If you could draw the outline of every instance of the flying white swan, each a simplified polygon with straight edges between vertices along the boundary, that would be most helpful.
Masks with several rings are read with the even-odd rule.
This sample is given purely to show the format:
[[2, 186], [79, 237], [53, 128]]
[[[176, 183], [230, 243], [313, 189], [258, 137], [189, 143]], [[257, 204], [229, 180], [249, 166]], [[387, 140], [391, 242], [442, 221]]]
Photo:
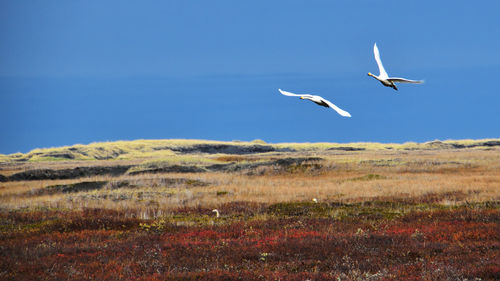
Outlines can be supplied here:
[[393, 83], [414, 83], [419, 84], [424, 82], [421, 80], [411, 80], [403, 78], [393, 77], [389, 77], [383, 66], [382, 62], [381, 61], [379, 51], [377, 46], [375, 42], [374, 47], [374, 54], [379, 70], [379, 75], [377, 76], [369, 72], [368, 71], [368, 75], [376, 79], [381, 82], [384, 86], [391, 87], [396, 90], [398, 90], [395, 84]]
[[320, 106], [329, 107], [333, 109], [339, 114], [342, 116], [347, 117], [351, 117], [350, 113], [341, 109], [329, 101], [325, 99], [320, 96], [315, 95], [303, 94], [301, 95], [295, 94], [279, 89], [280, 93], [287, 96], [291, 96], [300, 97], [300, 99], [306, 99], [312, 101]]

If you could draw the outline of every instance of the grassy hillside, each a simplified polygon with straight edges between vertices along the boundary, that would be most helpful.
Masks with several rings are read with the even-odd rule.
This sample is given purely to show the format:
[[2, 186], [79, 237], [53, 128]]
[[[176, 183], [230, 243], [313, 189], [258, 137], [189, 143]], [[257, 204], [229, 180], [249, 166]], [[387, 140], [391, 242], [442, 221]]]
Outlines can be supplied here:
[[[272, 203], [310, 200], [314, 197], [326, 201], [359, 202], [373, 199], [382, 200], [417, 200], [429, 195], [437, 197], [436, 201], [458, 203], [498, 200], [500, 192], [500, 141], [491, 139], [395, 144], [361, 143], [340, 144], [334, 143], [292, 143], [268, 144], [262, 141], [246, 142], [227, 142], [192, 140], [145, 140], [113, 142], [34, 150], [25, 154], [6, 155], [0, 167], [0, 182], [4, 182], [2, 186], [0, 201], [5, 206], [61, 206], [72, 208], [86, 206], [106, 206], [110, 208], [147, 210], [153, 201], [161, 209], [167, 210], [181, 206], [200, 206], [214, 207], [219, 204], [240, 201]], [[77, 190], [79, 192], [49, 192], [43, 191], [57, 185], [69, 185], [93, 181], [106, 182], [98, 188]], [[178, 179], [189, 182], [204, 182], [204, 185], [169, 184], [171, 180]], [[60, 190], [74, 190], [69, 187]]]
[[180, 149], [199, 146], [214, 147], [213, 151], [220, 147], [228, 149], [233, 148], [233, 152], [228, 154], [247, 154], [252, 153], [252, 149], [268, 151], [288, 151], [307, 152], [335, 150], [340, 151], [359, 151], [363, 150], [376, 151], [384, 151], [394, 150], [398, 151], [417, 150], [430, 150], [451, 149], [500, 147], [500, 139], [434, 141], [422, 143], [409, 142], [401, 144], [391, 143], [286, 143], [268, 144], [261, 140], [256, 140], [252, 142], [243, 142], [237, 141], [227, 142], [219, 141], [197, 140], [172, 139], [170, 140], [141, 140], [91, 143], [87, 145], [76, 144], [78, 145], [50, 148], [36, 149], [24, 154], [20, 153], [5, 155], [0, 154], [0, 162], [25, 162], [81, 160], [130, 160], [137, 159], [170, 157], [179, 154]]

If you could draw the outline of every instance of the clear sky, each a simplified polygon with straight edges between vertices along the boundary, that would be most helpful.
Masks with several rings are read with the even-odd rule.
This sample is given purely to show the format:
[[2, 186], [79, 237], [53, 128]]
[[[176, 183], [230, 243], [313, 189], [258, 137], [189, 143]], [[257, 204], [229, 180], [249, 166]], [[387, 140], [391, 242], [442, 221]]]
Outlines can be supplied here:
[[[500, 1], [217, 1], [92, 1], [44, 1], [5, 0], [0, 4], [0, 154], [26, 152], [36, 148], [119, 140], [181, 138], [224, 140], [249, 140], [260, 139], [270, 142], [350, 142], [365, 141], [386, 142], [427, 141], [437, 139], [500, 138]], [[372, 49], [376, 41], [388, 75], [425, 80], [423, 85], [400, 84], [398, 92], [386, 87], [367, 75], [369, 71], [379, 74]], [[279, 95], [278, 88], [293, 92], [321, 95], [352, 114], [352, 118], [345, 118], [312, 102]]]

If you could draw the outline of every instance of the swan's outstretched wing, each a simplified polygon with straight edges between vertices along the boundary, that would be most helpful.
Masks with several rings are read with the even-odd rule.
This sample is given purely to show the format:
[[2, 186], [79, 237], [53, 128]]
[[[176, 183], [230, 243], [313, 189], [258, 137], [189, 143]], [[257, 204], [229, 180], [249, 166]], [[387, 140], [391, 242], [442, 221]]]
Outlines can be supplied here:
[[388, 77], [388, 75], [384, 68], [382, 63], [380, 57], [379, 51], [377, 46], [375, 42], [374, 47], [374, 56], [378, 66], [379, 70], [379, 78], [383, 79], [387, 79]]
[[291, 93], [283, 90], [279, 89], [280, 93], [287, 96], [302, 97], [304, 97], [308, 99], [313, 99], [311, 98], [317, 99], [313, 102], [318, 102], [316, 101], [319, 97], [320, 100], [324, 102], [330, 107], [336, 111], [336, 112], [342, 116], [347, 117], [351, 117], [350, 113], [341, 109], [329, 101], [319, 96], [315, 96], [307, 94], [300, 95]]
[[293, 93], [281, 90], [282, 89], [279, 89], [280, 93], [287, 96], [293, 96], [297, 97], [304, 96], [304, 95], [293, 94]]
[[394, 77], [390, 77], [390, 78], [386, 79], [393, 82], [402, 83], [409, 83], [420, 84], [424, 82], [423, 80], [411, 80], [403, 78]]
[[329, 101], [323, 98], [322, 99], [327, 105], [333, 109], [339, 114], [342, 116], [347, 117], [351, 117], [350, 113], [341, 109]]

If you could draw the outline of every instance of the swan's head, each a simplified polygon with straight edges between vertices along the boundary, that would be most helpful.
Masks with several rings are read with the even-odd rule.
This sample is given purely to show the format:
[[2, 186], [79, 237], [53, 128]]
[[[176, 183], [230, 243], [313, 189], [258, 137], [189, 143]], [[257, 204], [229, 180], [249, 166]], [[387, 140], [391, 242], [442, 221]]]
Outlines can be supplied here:
[[371, 77], [375, 76], [370, 72], [369, 71], [367, 75], [369, 76], [373, 76]]
[[304, 96], [300, 96], [300, 99], [305, 99], [305, 97]]

